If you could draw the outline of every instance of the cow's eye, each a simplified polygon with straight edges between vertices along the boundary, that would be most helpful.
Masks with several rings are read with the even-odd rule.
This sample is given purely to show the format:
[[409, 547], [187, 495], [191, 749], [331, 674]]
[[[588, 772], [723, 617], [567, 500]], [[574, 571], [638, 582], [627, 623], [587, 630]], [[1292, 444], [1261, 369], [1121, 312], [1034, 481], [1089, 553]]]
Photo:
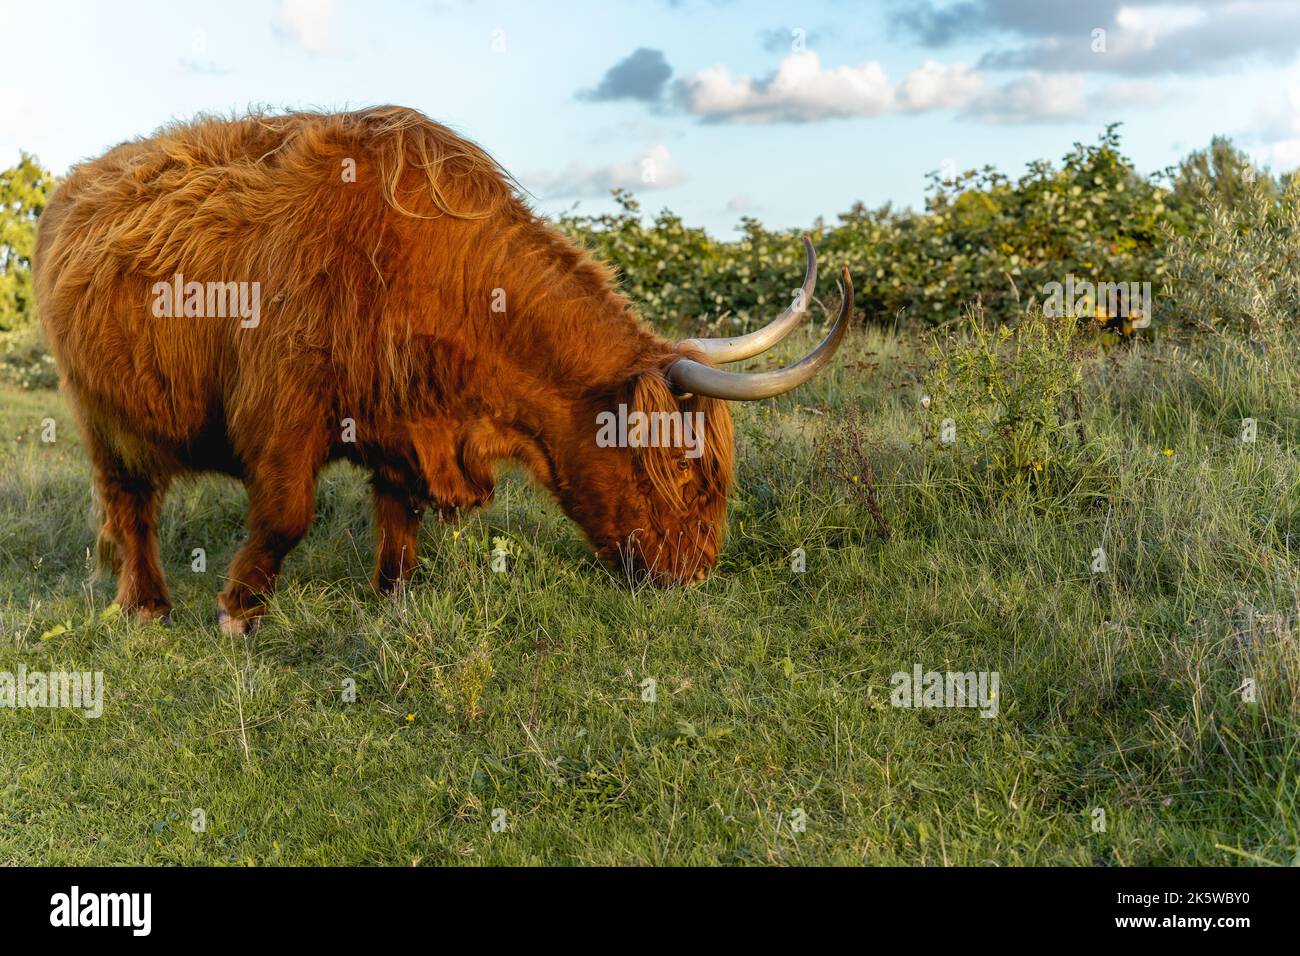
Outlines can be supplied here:
[[677, 461], [677, 466], [680, 471], [687, 471], [690, 467], [689, 461], [685, 458], [679, 458]]

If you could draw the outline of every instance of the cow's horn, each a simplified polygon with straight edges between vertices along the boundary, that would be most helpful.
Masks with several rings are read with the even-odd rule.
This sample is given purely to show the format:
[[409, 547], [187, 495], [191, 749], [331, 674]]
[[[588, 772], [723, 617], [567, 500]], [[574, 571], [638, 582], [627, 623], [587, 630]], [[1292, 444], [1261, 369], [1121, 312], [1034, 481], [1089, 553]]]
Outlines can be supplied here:
[[842, 302], [835, 325], [819, 346], [798, 362], [781, 369], [757, 373], [740, 373], [722, 370], [685, 358], [675, 361], [667, 370], [668, 381], [680, 393], [691, 393], [736, 401], [764, 399], [790, 391], [812, 378], [832, 357], [844, 338], [852, 312], [853, 286], [847, 267], [842, 270]]
[[697, 349], [715, 364], [737, 361], [751, 357], [769, 349], [784, 338], [798, 325], [810, 302], [816, 285], [817, 269], [816, 253], [812, 243], [808, 237], [804, 235], [803, 240], [807, 257], [806, 274], [801, 290], [793, 303], [773, 321], [762, 328], [741, 336], [726, 338], [693, 338], [678, 342], [677, 349]]

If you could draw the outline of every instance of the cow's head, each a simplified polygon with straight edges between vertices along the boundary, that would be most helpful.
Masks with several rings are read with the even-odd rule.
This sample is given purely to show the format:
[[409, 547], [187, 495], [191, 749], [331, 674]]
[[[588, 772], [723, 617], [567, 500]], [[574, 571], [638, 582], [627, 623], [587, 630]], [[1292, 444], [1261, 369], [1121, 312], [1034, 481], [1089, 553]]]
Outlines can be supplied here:
[[852, 310], [852, 284], [845, 268], [839, 317], [823, 342], [801, 361], [774, 371], [743, 373], [720, 370], [714, 365], [749, 358], [771, 348], [799, 324], [812, 297], [816, 279], [816, 258], [811, 242], [804, 238], [808, 261], [804, 284], [790, 307], [768, 326], [740, 337], [721, 339], [689, 339], [678, 343], [655, 367], [637, 372], [610, 394], [594, 397], [576, 431], [586, 430], [587, 449], [578, 452], [583, 464], [571, 493], [560, 497], [571, 517], [581, 525], [600, 556], [633, 578], [648, 578], [658, 584], [688, 584], [703, 580], [716, 562], [725, 528], [726, 499], [733, 475], [734, 441], [729, 401], [757, 400], [787, 392], [807, 381], [830, 360], [845, 335]]

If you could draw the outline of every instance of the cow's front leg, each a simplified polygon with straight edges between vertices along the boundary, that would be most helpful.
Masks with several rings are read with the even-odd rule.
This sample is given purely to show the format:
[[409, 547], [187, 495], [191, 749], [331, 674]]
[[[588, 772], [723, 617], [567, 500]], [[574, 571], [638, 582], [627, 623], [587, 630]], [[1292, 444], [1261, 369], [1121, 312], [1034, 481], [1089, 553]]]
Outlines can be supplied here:
[[423, 510], [422, 503], [403, 489], [388, 485], [377, 479], [374, 488], [374, 530], [376, 541], [376, 559], [373, 586], [382, 593], [387, 593], [404, 586], [409, 580], [417, 559], [418, 536]]
[[264, 611], [284, 557], [307, 533], [314, 517], [315, 473], [320, 464], [315, 456], [300, 453], [277, 455], [263, 459], [249, 482], [249, 537], [234, 559], [228, 574], [228, 584], [218, 599], [218, 621], [223, 632], [246, 634]]

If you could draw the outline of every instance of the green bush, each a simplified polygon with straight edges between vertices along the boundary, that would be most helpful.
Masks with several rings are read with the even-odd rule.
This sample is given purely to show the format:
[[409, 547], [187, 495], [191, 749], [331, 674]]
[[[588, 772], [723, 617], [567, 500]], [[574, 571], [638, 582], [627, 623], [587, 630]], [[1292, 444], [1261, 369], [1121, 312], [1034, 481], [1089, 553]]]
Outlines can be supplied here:
[[1081, 352], [1078, 346], [1079, 323], [1069, 318], [1048, 316], [1036, 309], [1017, 325], [990, 326], [973, 312], [962, 337], [934, 338], [928, 355], [932, 365], [925, 381], [928, 418], [924, 438], [929, 450], [949, 459], [959, 478], [985, 478], [979, 486], [996, 490], [1025, 485], [1036, 485], [1062, 477], [1071, 480], [1081, 446], [1086, 444], [1081, 424], [1074, 419], [1080, 414]]
[[[1165, 249], [1170, 238], [1187, 234], [1196, 224], [1196, 208], [1154, 179], [1140, 176], [1122, 152], [1114, 125], [1092, 146], [1076, 144], [1058, 166], [1036, 162], [1016, 182], [988, 167], [943, 177], [933, 173], [925, 211], [869, 210], [858, 203], [830, 228], [819, 222], [810, 230], [823, 261], [852, 269], [859, 303], [871, 320], [890, 321], [900, 315], [935, 325], [953, 320], [973, 301], [995, 322], [1014, 320], [1043, 295], [1042, 286], [1070, 274], [1110, 282], [1162, 282], [1165, 270]], [[649, 320], [664, 329], [689, 332], [708, 327], [734, 332], [760, 324], [785, 305], [802, 276], [802, 252], [798, 230], [767, 230], [756, 219], [742, 219], [742, 237], [732, 242], [717, 241], [666, 210], [645, 225], [638, 202], [627, 193], [618, 192], [619, 211], [599, 216], [561, 216], [560, 226], [617, 268], [624, 288]], [[1185, 171], [1176, 184], [1185, 185], [1194, 172]]]

